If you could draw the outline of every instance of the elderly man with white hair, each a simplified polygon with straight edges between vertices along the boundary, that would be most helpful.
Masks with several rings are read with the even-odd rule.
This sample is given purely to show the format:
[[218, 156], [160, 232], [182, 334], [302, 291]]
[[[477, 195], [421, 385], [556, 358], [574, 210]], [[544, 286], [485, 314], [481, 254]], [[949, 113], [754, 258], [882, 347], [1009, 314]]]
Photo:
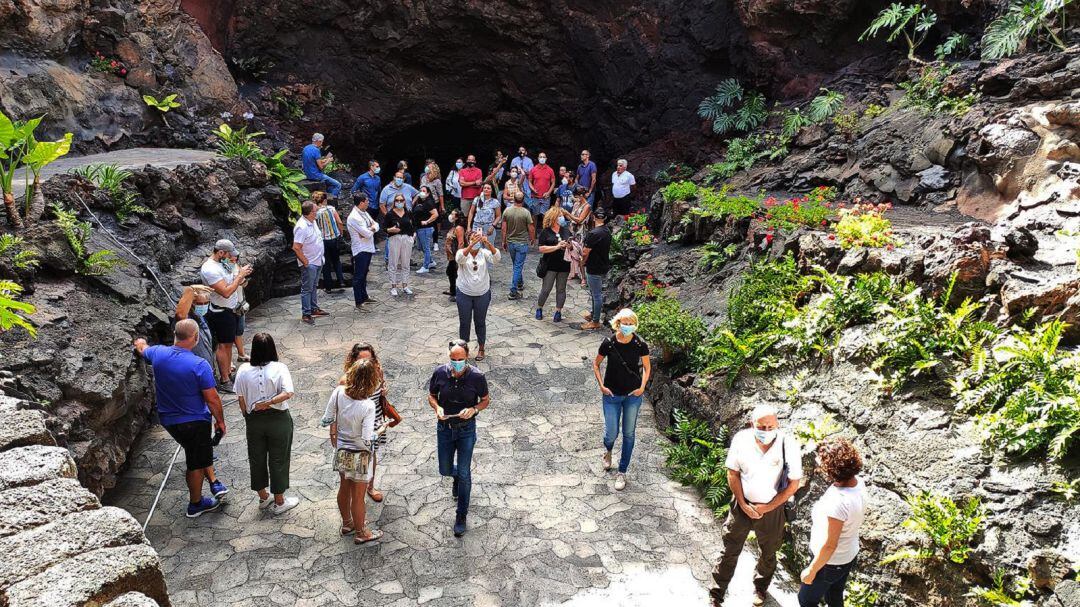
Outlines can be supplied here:
[[612, 208], [614, 215], [627, 216], [631, 213], [633, 195], [636, 190], [636, 181], [634, 175], [627, 170], [627, 162], [624, 158], [617, 161], [617, 167], [611, 178], [612, 182], [612, 197], [613, 199]]
[[739, 431], [733, 438], [727, 454], [728, 481], [733, 497], [733, 502], [722, 529], [722, 551], [712, 574], [717, 586], [710, 591], [713, 606], [721, 606], [746, 538], [751, 530], [755, 532], [760, 552], [754, 579], [755, 593], [754, 605], [763, 605], [777, 564], [776, 553], [783, 540], [785, 520], [784, 505], [798, 490], [803, 475], [799, 444], [793, 437], [780, 433], [776, 408], [762, 404], [752, 411], [750, 427]]
[[302, 169], [307, 179], [326, 183], [326, 190], [329, 195], [336, 197], [340, 194], [341, 186], [340, 182], [323, 173], [324, 168], [333, 160], [333, 154], [329, 153], [323, 158], [321, 150], [324, 144], [324, 135], [316, 132], [312, 137], [312, 143], [303, 148], [302, 157]]

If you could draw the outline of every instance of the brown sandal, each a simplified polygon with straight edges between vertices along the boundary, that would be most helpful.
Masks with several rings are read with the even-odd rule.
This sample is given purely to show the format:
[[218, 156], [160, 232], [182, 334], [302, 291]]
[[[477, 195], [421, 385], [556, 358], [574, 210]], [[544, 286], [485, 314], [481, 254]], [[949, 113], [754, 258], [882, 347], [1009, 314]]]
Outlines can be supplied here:
[[485, 359], [486, 355], [483, 349], [481, 348], [475, 359], [478, 362], [482, 361]]
[[383, 532], [366, 528], [362, 530], [368, 532], [368, 536], [364, 537], [360, 536], [358, 531], [354, 538], [354, 544], [359, 545], [375, 541], [379, 539], [383, 536]]
[[340, 534], [344, 536], [355, 533], [355, 529], [351, 520], [346, 522], [343, 522], [340, 528]]
[[384, 497], [383, 493], [377, 490], [369, 489], [367, 493], [375, 503], [380, 503], [383, 501]]

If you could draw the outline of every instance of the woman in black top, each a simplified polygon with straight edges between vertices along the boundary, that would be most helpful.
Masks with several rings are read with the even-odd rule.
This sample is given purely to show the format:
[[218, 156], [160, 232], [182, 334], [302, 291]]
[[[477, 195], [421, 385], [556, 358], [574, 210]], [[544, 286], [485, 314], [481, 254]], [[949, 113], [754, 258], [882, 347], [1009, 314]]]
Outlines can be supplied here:
[[439, 218], [437, 200], [433, 194], [430, 186], [424, 184], [413, 201], [412, 212], [412, 220], [416, 230], [416, 235], [420, 248], [424, 255], [422, 267], [416, 272], [419, 274], [427, 274], [435, 265], [432, 255], [432, 244], [436, 222]]
[[409, 288], [410, 272], [410, 258], [414, 240], [415, 228], [412, 220], [412, 216], [405, 208], [405, 200], [403, 195], [397, 194], [394, 198], [392, 207], [387, 213], [383, 221], [383, 227], [388, 236], [387, 244], [388, 250], [388, 273], [391, 284], [391, 296], [398, 296], [399, 285], [406, 295], [412, 295], [413, 291]]
[[538, 237], [539, 252], [543, 254], [541, 264], [544, 270], [542, 287], [537, 300], [536, 319], [543, 320], [543, 308], [553, 286], [556, 286], [556, 310], [551, 320], [559, 323], [562, 319], [562, 311], [566, 298], [566, 286], [570, 270], [570, 261], [565, 260], [570, 246], [570, 233], [561, 209], [554, 204], [543, 216], [543, 228]]
[[[642, 395], [649, 379], [651, 370], [648, 347], [644, 340], [635, 334], [638, 322], [636, 314], [631, 309], [622, 309], [611, 322], [615, 335], [607, 338], [601, 344], [593, 365], [594, 374], [601, 388], [605, 423], [604, 445], [606, 450], [603, 460], [604, 470], [610, 470], [612, 463], [612, 449], [621, 427], [623, 437], [621, 453], [615, 484], [615, 490], [625, 489], [626, 475], [634, 445], [637, 419], [642, 401]], [[600, 364], [604, 358], [608, 359], [606, 370], [602, 380], [600, 373]]]

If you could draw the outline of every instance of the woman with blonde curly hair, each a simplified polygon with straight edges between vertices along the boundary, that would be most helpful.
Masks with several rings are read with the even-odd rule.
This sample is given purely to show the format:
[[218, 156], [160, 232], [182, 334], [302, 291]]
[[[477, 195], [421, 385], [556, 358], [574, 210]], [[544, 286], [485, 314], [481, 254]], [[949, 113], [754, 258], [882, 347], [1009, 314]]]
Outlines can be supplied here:
[[360, 359], [351, 365], [346, 374], [344, 385], [337, 386], [329, 398], [321, 424], [330, 426], [330, 439], [334, 450], [334, 470], [339, 473], [340, 484], [337, 496], [337, 501], [342, 520], [341, 535], [354, 534], [354, 543], [361, 544], [379, 539], [383, 534], [365, 527], [366, 507], [365, 494], [373, 472], [373, 444], [385, 430], [385, 425], [377, 428], [375, 424], [376, 404], [372, 398], [378, 391], [382, 383], [381, 373], [376, 363], [368, 359]]
[[832, 483], [812, 508], [810, 546], [814, 559], [801, 574], [802, 585], [798, 595], [800, 607], [817, 607], [823, 599], [828, 607], [843, 607], [846, 580], [856, 563], [859, 547], [859, 530], [865, 515], [864, 493], [865, 485], [857, 475], [862, 469], [863, 464], [859, 453], [847, 439], [832, 436], [818, 444], [816, 451], [818, 469]]
[[[632, 309], [624, 308], [617, 313], [610, 323], [616, 334], [603, 340], [593, 364], [594, 375], [601, 389], [605, 424], [603, 467], [606, 472], [612, 468], [612, 449], [621, 429], [623, 438], [618, 470], [614, 486], [617, 491], [626, 487], [626, 475], [635, 443], [636, 425], [644, 391], [649, 380], [651, 369], [648, 344], [636, 334], [638, 319]], [[601, 378], [600, 365], [606, 357], [608, 361], [605, 372]]]
[[[401, 417], [390, 403], [387, 396], [387, 386], [383, 369], [373, 346], [365, 342], [358, 342], [352, 347], [346, 357], [344, 364], [344, 373], [339, 381], [339, 385], [346, 385], [348, 371], [357, 360], [371, 360], [379, 372], [380, 382], [379, 386], [370, 398], [376, 403], [376, 409], [374, 425], [378, 428], [386, 424], [389, 429], [401, 422]], [[377, 464], [387, 440], [384, 432], [374, 443], [371, 479], [367, 491], [374, 502], [382, 502], [384, 498], [383, 493], [375, 489], [375, 482], [377, 470]]]

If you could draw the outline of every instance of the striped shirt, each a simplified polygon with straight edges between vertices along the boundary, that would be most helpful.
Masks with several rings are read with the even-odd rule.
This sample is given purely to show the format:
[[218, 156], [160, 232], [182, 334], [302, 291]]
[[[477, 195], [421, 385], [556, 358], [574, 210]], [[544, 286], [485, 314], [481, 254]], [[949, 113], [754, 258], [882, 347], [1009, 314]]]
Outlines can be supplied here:
[[323, 240], [330, 240], [335, 239], [341, 236], [341, 232], [334, 215], [334, 210], [327, 206], [319, 209], [316, 214], [315, 222], [322, 234]]

